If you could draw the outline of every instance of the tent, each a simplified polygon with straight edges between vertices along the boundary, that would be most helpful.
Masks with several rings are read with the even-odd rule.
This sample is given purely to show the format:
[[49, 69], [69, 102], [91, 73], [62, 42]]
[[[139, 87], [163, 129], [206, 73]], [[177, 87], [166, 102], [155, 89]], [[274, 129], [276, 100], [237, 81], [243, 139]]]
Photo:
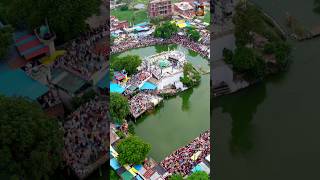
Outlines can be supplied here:
[[196, 153], [192, 155], [191, 159], [194, 161], [196, 161], [199, 157], [201, 155], [202, 151], [200, 151], [196, 152]]
[[203, 162], [202, 162], [198, 164], [202, 167], [202, 171], [207, 172], [205, 173], [210, 174], [210, 168]]
[[203, 171], [202, 165], [201, 167], [198, 163], [198, 165], [194, 167], [191, 171], [194, 172]]
[[49, 89], [48, 87], [29, 77], [23, 70], [19, 69], [12, 70], [5, 64], [0, 64], [0, 94], [8, 96], [19, 96], [26, 97], [32, 100], [36, 100], [39, 97], [46, 93]]
[[129, 171], [125, 171], [125, 172], [121, 174], [121, 177], [125, 180], [132, 180], [133, 176], [134, 177]]
[[27, 60], [29, 60], [35, 57], [42, 55], [44, 55], [49, 52], [49, 47], [40, 42], [40, 41], [35, 35], [24, 33], [20, 32], [22, 33], [16, 33], [14, 38], [15, 44], [16, 47], [20, 55], [24, 57]]
[[139, 175], [138, 175], [134, 178], [137, 180], [143, 180], [143, 178]]
[[117, 84], [110, 82], [110, 92], [113, 92], [122, 94], [125, 90], [123, 87]]
[[119, 169], [121, 166], [117, 160], [117, 159], [114, 158], [110, 160], [110, 166], [115, 170]]
[[141, 88], [139, 89], [142, 90], [153, 90], [157, 89], [157, 86], [154, 84], [149, 82], [145, 82]]
[[204, 158], [209, 162], [210, 162], [210, 153], [209, 155]]
[[120, 81], [126, 78], [126, 76], [122, 73], [118, 72], [114, 72], [114, 78], [119, 81]]

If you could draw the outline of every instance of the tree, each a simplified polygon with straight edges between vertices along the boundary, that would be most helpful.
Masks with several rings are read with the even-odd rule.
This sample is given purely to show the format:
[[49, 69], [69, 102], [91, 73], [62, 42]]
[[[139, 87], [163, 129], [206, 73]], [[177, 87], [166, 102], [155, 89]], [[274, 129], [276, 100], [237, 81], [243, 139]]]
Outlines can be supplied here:
[[0, 28], [0, 60], [5, 57], [8, 52], [10, 46], [12, 42], [12, 37], [13, 39], [12, 34], [13, 30], [11, 26], [6, 26], [2, 28]]
[[137, 72], [137, 68], [142, 62], [141, 58], [139, 56], [135, 55], [128, 55], [126, 56], [121, 58], [119, 57], [113, 59], [111, 63], [111, 68], [112, 68], [117, 71], [121, 71], [121, 70], [125, 69], [129, 76]]
[[283, 68], [288, 64], [289, 56], [291, 51], [291, 47], [288, 43], [284, 42], [278, 42], [274, 44], [274, 51], [277, 63]]
[[17, 27], [28, 27], [29, 30], [33, 30], [34, 28], [38, 27], [44, 23], [46, 18], [51, 28], [57, 35], [58, 40], [66, 41], [75, 37], [86, 30], [87, 26], [85, 22], [86, 19], [99, 11], [99, 7], [101, 3], [101, 0], [77, 0], [76, 2], [73, 0], [11, 0], [7, 6], [6, 16], [8, 19], [9, 23]]
[[167, 21], [162, 24], [156, 27], [154, 34], [155, 37], [161, 38], [168, 39], [170, 38], [178, 32], [178, 27], [176, 26], [177, 25], [168, 21]]
[[171, 180], [183, 180], [183, 176], [179, 174], [175, 174], [173, 175], [168, 179]]
[[186, 31], [189, 38], [196, 42], [200, 39], [200, 33], [193, 27], [189, 28], [188, 27], [187, 31]]
[[247, 5], [245, 9], [243, 3], [239, 3], [236, 7], [236, 12], [233, 18], [233, 22], [235, 25], [235, 29], [236, 45], [239, 46], [244, 46], [247, 44], [252, 42], [253, 38], [252, 33], [250, 32], [255, 32], [264, 30], [263, 22], [258, 9], [251, 5]]
[[138, 164], [142, 163], [151, 149], [151, 145], [150, 145], [146, 143], [142, 140], [136, 136], [130, 136], [125, 139], [120, 141], [118, 145], [115, 147], [117, 147], [117, 151], [119, 155], [118, 158], [119, 162], [123, 165], [128, 164]]
[[242, 72], [247, 71], [251, 69], [255, 66], [256, 62], [256, 57], [254, 51], [250, 48], [244, 47], [240, 47], [236, 49], [235, 52], [233, 59], [233, 68], [238, 71]]
[[180, 78], [180, 80], [184, 85], [188, 87], [192, 87], [198, 85], [200, 83], [201, 77], [200, 73], [196, 70], [195, 69], [191, 63], [186, 63], [183, 68], [183, 70], [184, 76]]
[[44, 179], [48, 179], [61, 164], [62, 151], [63, 145], [63, 133], [56, 119], [50, 118], [44, 113], [39, 105], [23, 98], [13, 97], [15, 98], [0, 96], [0, 179], [33, 179], [37, 180]]
[[120, 178], [114, 170], [109, 166], [110, 177], [109, 175], [110, 179], [111, 180], [119, 180]]
[[198, 171], [196, 172], [195, 172], [188, 177], [187, 180], [209, 180], [209, 175], [202, 171]]
[[112, 121], [118, 123], [122, 123], [124, 118], [130, 113], [129, 108], [129, 104], [127, 99], [120, 94], [118, 93], [110, 93], [110, 109], [109, 109]]

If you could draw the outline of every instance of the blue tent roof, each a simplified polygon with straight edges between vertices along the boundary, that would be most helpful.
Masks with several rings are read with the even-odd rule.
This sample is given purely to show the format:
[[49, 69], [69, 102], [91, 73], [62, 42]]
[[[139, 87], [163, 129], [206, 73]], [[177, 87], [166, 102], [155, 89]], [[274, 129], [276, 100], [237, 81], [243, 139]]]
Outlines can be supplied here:
[[154, 84], [149, 82], [145, 82], [141, 88], [139, 89], [142, 90], [154, 90], [158, 87]]
[[140, 175], [138, 175], [134, 178], [137, 180], [143, 180]]
[[114, 92], [122, 94], [125, 90], [123, 87], [117, 84], [110, 82], [110, 92]]
[[48, 91], [48, 87], [34, 80], [27, 75], [23, 70], [19, 69], [14, 69], [16, 70], [9, 69], [7, 65], [1, 64], [0, 65], [0, 94], [8, 96], [16, 96], [27, 97], [33, 100], [35, 100], [39, 97], [44, 94]]
[[203, 171], [203, 170], [202, 166], [198, 164], [198, 165], [193, 168], [192, 171], [192, 172]]
[[142, 170], [142, 165], [134, 165], [134, 168], [138, 170], [138, 172], [141, 168]]
[[114, 158], [110, 160], [110, 166], [115, 170], [119, 169], [121, 166], [117, 160], [117, 159]]

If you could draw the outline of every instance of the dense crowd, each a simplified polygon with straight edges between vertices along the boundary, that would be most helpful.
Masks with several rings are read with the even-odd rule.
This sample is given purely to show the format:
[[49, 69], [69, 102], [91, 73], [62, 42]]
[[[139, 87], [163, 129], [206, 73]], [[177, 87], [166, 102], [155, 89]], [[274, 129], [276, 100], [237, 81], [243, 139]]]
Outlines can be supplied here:
[[138, 87], [144, 82], [151, 77], [151, 73], [147, 71], [141, 71], [133, 75], [132, 76], [129, 81], [128, 80], [127, 86], [133, 86]]
[[107, 154], [108, 140], [108, 130], [106, 106], [106, 101], [102, 101], [97, 97], [92, 100], [86, 103], [80, 107], [74, 112], [70, 115], [63, 125], [64, 129], [64, 149], [63, 156], [68, 166], [72, 168], [77, 175], [81, 175], [86, 172], [86, 168]]
[[108, 30], [109, 28], [107, 24], [105, 24], [97, 28], [92, 29], [84, 34], [78, 38], [72, 41], [67, 45], [66, 49], [67, 53], [56, 60], [52, 67], [62, 67], [78, 75], [79, 75], [85, 79], [89, 80], [92, 74], [102, 69], [106, 64], [106, 52], [96, 51], [95, 46], [102, 40], [107, 38], [108, 34]]
[[203, 45], [195, 42], [191, 40], [185, 36], [174, 35], [171, 39], [170, 38], [171, 43], [176, 44], [180, 44], [188, 49], [190, 49], [194, 51], [199, 53], [200, 55], [204, 57], [208, 57], [209, 55], [208, 51], [207, 51], [209, 47]]
[[176, 35], [169, 39], [165, 39], [155, 38], [150, 36], [136, 39], [132, 38], [129, 38], [122, 42], [118, 44], [111, 47], [111, 53], [116, 53], [123, 52], [130, 49], [150, 46], [158, 44], [180, 44], [185, 47], [192, 50], [197, 52], [201, 55], [205, 57], [209, 56], [208, 50], [207, 52], [208, 47], [201, 44], [193, 41], [188, 38], [185, 36]]
[[131, 98], [129, 102], [130, 107], [130, 111], [133, 116], [136, 117], [140, 115], [147, 110], [153, 107], [151, 100], [154, 98], [154, 95], [146, 93], [138, 93], [138, 94]]
[[61, 102], [60, 98], [51, 91], [48, 91], [47, 93], [42, 96], [38, 98], [38, 101], [43, 109], [46, 109], [54, 106], [61, 103]]
[[[210, 154], [210, 132], [208, 129], [207, 131], [203, 133], [186, 146], [181, 148], [177, 150], [169, 156], [164, 159], [161, 163], [161, 166], [165, 169], [171, 174], [180, 174], [184, 176], [190, 174], [192, 169], [199, 163], [208, 155]], [[201, 153], [198, 158], [194, 161], [191, 157], [196, 153], [199, 151], [201, 151]]]
[[164, 43], [165, 42], [161, 39], [152, 37], [144, 37], [142, 38], [137, 39], [133, 38], [128, 38], [122, 42], [117, 44], [118, 45], [113, 45], [111, 48], [111, 53], [116, 53], [121, 52], [134, 48], [138, 48], [160, 44]]

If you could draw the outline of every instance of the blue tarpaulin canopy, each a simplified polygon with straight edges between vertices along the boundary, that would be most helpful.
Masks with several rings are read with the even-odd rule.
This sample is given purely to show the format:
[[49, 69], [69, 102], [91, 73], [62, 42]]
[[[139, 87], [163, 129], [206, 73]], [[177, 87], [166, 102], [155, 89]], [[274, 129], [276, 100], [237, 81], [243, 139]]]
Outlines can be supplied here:
[[154, 84], [149, 82], [145, 82], [141, 88], [139, 89], [142, 90], [153, 90], [157, 89], [157, 86]]
[[115, 170], [119, 169], [121, 166], [117, 160], [117, 159], [114, 158], [110, 160], [110, 166]]
[[198, 165], [193, 168], [192, 171], [192, 172], [203, 171], [203, 170], [202, 166], [198, 164]]
[[110, 82], [110, 92], [114, 92], [122, 94], [125, 90], [123, 87], [117, 84]]
[[134, 165], [134, 168], [138, 170], [139, 171], [142, 167], [142, 165]]
[[34, 80], [27, 75], [23, 70], [19, 69], [14, 69], [16, 70], [9, 69], [7, 65], [1, 64], [0, 65], [0, 94], [8, 96], [18, 96], [30, 98], [31, 100], [35, 100], [39, 97], [46, 93], [48, 91], [48, 87]]
[[143, 180], [140, 175], [138, 175], [134, 178], [137, 180]]

